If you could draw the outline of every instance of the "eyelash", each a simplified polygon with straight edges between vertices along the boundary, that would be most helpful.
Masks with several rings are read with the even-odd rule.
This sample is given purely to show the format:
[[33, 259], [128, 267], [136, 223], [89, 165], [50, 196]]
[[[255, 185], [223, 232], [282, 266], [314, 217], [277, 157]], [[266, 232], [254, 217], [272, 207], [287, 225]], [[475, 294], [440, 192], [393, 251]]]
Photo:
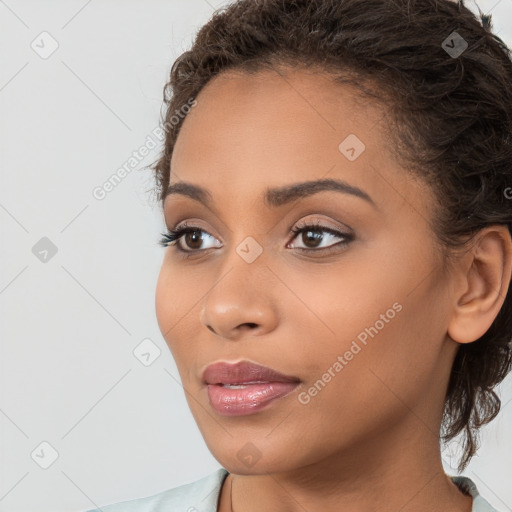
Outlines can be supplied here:
[[[346, 246], [354, 239], [354, 235], [329, 228], [319, 223], [313, 224], [310, 223], [295, 227], [288, 233], [294, 235], [292, 240], [296, 238], [301, 233], [310, 231], [317, 232], [326, 232], [344, 240], [327, 247], [318, 249], [295, 248], [298, 250], [306, 252], [328, 252], [335, 251], [337, 246]], [[198, 232], [206, 233], [210, 236], [212, 236], [200, 227], [196, 226], [190, 226], [185, 223], [177, 229], [169, 229], [167, 233], [161, 233], [162, 237], [157, 243], [163, 247], [173, 246], [187, 258], [192, 254], [196, 254], [206, 249], [202, 249], [185, 250], [181, 248], [177, 242], [185, 235], [189, 233]]]

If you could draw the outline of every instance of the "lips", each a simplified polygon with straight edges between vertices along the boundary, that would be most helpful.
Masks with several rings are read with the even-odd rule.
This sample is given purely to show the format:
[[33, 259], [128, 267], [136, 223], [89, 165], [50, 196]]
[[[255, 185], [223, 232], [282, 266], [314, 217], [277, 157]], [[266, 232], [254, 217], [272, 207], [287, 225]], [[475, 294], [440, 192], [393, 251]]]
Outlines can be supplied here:
[[220, 362], [209, 365], [203, 373], [203, 382], [206, 386], [210, 405], [219, 414], [227, 416], [236, 416], [252, 414], [261, 410], [277, 399], [284, 397], [294, 390], [301, 382], [299, 378], [282, 374], [270, 368], [244, 361], [233, 364]]
[[282, 374], [270, 368], [250, 362], [244, 361], [232, 364], [220, 362], [209, 365], [203, 373], [203, 382], [206, 384], [212, 384], [231, 385], [253, 383], [285, 382], [300, 382], [299, 378]]

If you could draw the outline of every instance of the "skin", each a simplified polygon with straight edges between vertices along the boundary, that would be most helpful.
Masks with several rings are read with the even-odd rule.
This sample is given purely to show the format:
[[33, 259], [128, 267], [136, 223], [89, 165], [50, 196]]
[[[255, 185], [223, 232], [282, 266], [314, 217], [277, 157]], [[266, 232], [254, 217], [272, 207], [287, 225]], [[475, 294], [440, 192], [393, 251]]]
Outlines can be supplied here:
[[[184, 222], [204, 229], [202, 245], [189, 239], [177, 242], [196, 253], [188, 260], [173, 246], [166, 248], [156, 291], [156, 312], [159, 326], [177, 364], [190, 409], [212, 454], [229, 473], [221, 492], [218, 510], [242, 512], [339, 511], [341, 507], [352, 512], [385, 511], [402, 512], [471, 511], [472, 498], [462, 494], [443, 471], [438, 440], [444, 399], [452, 363], [460, 344], [473, 341], [486, 331], [501, 308], [510, 281], [512, 244], [506, 227], [487, 227], [468, 250], [455, 255], [450, 266], [445, 265], [430, 223], [434, 213], [435, 198], [431, 189], [399, 166], [385, 137], [387, 127], [381, 108], [360, 99], [347, 85], [334, 84], [326, 75], [290, 68], [287, 72], [262, 71], [252, 75], [227, 71], [209, 82], [182, 126], [171, 161], [171, 183], [187, 181], [208, 189], [214, 201], [211, 208], [183, 194], [168, 195], [164, 205], [165, 224], [171, 229]], [[298, 389], [255, 414], [233, 417], [219, 415], [211, 408], [201, 374], [208, 364], [219, 361], [249, 360], [302, 379]], [[278, 187], [323, 178], [341, 179], [367, 192], [374, 204], [353, 195], [325, 190], [273, 209], [262, 200], [267, 187]], [[396, 302], [403, 308], [305, 405], [297, 397], [316, 383], [365, 328], [372, 326]], [[309, 221], [355, 235], [346, 246], [334, 245], [343, 240], [322, 231], [323, 243], [288, 230]], [[352, 162], [337, 147], [350, 134], [356, 134], [367, 148]], [[235, 250], [250, 235], [264, 250], [256, 260], [248, 264]], [[251, 441], [260, 457], [251, 467], [236, 455]], [[330, 254], [317, 246], [334, 248]]]

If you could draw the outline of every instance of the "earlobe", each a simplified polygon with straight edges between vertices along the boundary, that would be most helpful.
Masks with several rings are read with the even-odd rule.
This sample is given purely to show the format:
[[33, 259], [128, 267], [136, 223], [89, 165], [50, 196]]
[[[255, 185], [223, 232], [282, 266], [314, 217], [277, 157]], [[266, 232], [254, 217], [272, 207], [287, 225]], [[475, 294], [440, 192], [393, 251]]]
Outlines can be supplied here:
[[472, 243], [471, 248], [460, 260], [458, 271], [462, 274], [461, 285], [454, 296], [454, 311], [448, 329], [448, 334], [450, 338], [459, 343], [470, 343], [478, 339], [487, 332], [502, 307], [510, 285], [512, 274], [512, 242], [510, 233], [505, 225], [496, 225], [482, 229], [476, 236]]

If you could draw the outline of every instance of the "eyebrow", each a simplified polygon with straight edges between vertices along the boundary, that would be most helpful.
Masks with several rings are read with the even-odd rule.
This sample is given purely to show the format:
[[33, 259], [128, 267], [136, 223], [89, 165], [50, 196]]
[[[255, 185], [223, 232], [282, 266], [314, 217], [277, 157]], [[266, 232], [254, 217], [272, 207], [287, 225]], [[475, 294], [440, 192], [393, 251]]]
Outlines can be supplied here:
[[[363, 190], [342, 180], [328, 179], [317, 180], [297, 183], [274, 188], [266, 188], [264, 195], [264, 201], [270, 207], [276, 208], [289, 203], [298, 199], [307, 197], [322, 191], [333, 191], [351, 195], [361, 198], [375, 207], [376, 205], [372, 198]], [[186, 182], [177, 182], [168, 186], [164, 200], [170, 195], [177, 194], [186, 196], [203, 203], [208, 206], [211, 206], [213, 199], [210, 192], [202, 187]]]

